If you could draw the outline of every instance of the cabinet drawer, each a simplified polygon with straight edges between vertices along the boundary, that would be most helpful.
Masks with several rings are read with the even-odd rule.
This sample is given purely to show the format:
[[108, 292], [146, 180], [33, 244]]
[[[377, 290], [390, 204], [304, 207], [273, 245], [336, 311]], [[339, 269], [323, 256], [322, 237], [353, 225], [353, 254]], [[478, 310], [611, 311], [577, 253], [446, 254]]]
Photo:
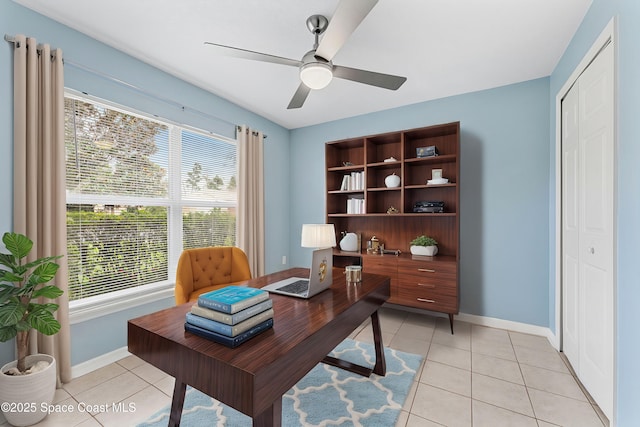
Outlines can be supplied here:
[[457, 262], [441, 260], [425, 260], [413, 258], [399, 260], [398, 267], [398, 279], [396, 297], [396, 303], [433, 311], [452, 313], [458, 313], [458, 295]]
[[385, 275], [389, 276], [394, 280], [397, 276], [398, 271], [397, 266], [397, 258], [387, 258], [370, 256], [368, 257], [363, 257], [363, 271], [369, 273]]
[[401, 283], [397, 286], [396, 303], [429, 310], [453, 313], [458, 313], [458, 299], [457, 286], [448, 284], [446, 285], [433, 285], [433, 287], [427, 287], [414, 284]]
[[398, 267], [398, 277], [401, 282], [408, 282], [433, 283], [448, 282], [457, 283], [457, 271], [455, 263], [439, 262], [418, 262], [411, 260], [407, 260], [400, 263]]

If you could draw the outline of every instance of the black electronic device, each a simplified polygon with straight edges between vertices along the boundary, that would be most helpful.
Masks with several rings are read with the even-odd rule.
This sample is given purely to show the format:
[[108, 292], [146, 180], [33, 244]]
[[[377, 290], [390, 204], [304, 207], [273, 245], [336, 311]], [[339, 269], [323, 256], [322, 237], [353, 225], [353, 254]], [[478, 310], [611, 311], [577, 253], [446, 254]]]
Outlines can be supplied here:
[[413, 211], [415, 213], [444, 213], [444, 201], [419, 201], [414, 204]]

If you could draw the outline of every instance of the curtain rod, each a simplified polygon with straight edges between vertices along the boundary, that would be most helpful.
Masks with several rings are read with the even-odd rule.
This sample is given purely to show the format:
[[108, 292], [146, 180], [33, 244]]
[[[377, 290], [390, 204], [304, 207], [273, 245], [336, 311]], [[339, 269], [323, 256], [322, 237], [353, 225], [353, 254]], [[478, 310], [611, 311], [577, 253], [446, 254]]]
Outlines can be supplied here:
[[[20, 46], [20, 42], [16, 41], [15, 37], [5, 34], [4, 36], [4, 40], [15, 45], [19, 48]], [[43, 44], [38, 44], [36, 48], [38, 52], [41, 52], [43, 48]], [[52, 58], [56, 56], [55, 55], [56, 48], [50, 48], [50, 50]]]
[[[102, 72], [69, 60], [63, 58], [63, 63], [65, 64], [98, 76], [133, 90], [143, 95], [172, 106], [176, 107], [184, 112], [190, 111], [207, 119], [211, 119], [238, 127], [236, 124], [212, 115], [194, 108], [188, 107], [170, 99], [156, 95], [143, 89], [107, 74]], [[15, 37], [5, 34], [4, 37], [5, 41], [16, 44]], [[263, 135], [263, 139], [267, 139], [267, 135]]]

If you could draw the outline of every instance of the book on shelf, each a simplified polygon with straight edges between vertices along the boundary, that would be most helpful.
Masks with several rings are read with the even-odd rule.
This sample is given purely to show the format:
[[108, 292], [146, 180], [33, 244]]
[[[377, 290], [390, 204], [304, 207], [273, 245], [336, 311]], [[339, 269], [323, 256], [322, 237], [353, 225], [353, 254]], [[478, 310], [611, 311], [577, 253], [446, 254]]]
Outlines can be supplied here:
[[210, 331], [219, 333], [230, 337], [234, 337], [246, 331], [260, 323], [273, 317], [274, 313], [273, 309], [268, 309], [235, 325], [230, 325], [222, 323], [203, 317], [201, 317], [190, 312], [186, 314], [186, 322], [190, 324]]
[[246, 287], [230, 285], [223, 288], [205, 293], [199, 296], [197, 302], [199, 306], [226, 313], [233, 314], [241, 310], [254, 305], [269, 298], [269, 292], [256, 288]]
[[343, 178], [340, 189], [340, 191], [345, 191], [349, 190], [350, 182], [350, 176], [348, 175], [344, 175]]
[[211, 340], [229, 347], [234, 348], [259, 334], [273, 327], [273, 317], [264, 321], [244, 332], [234, 337], [229, 337], [185, 322], [184, 327], [186, 331], [207, 339]]
[[350, 182], [349, 189], [350, 190], [363, 190], [364, 188], [364, 171], [360, 171], [362, 172], [352, 172], [350, 177], [349, 184]]
[[359, 172], [352, 172], [348, 175], [344, 175], [340, 187], [340, 191], [358, 191], [364, 189], [364, 171]]
[[273, 299], [268, 299], [259, 303], [239, 311], [233, 314], [229, 314], [203, 307], [202, 307], [197, 304], [192, 305], [191, 309], [191, 313], [201, 317], [203, 317], [222, 323], [229, 325], [234, 325], [239, 323], [268, 309], [272, 308], [273, 304]]
[[347, 214], [362, 214], [366, 213], [366, 211], [364, 199], [358, 198], [351, 198], [347, 199]]

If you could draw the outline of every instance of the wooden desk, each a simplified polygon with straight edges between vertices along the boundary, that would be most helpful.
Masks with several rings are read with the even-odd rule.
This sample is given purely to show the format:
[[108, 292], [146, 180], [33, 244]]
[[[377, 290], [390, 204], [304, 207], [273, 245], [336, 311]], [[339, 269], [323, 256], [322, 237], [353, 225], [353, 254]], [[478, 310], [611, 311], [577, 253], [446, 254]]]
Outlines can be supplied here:
[[[184, 331], [185, 314], [190, 310], [192, 302], [133, 319], [128, 322], [128, 349], [132, 353], [176, 378], [169, 425], [179, 426], [187, 384], [253, 418], [253, 426], [269, 427], [281, 425], [282, 396], [321, 361], [342, 367], [353, 368], [366, 376], [372, 371], [381, 376], [386, 373], [382, 340], [377, 310], [390, 296], [389, 277], [364, 273], [362, 284], [355, 286], [346, 284], [341, 270], [335, 269], [332, 287], [308, 300], [271, 294], [275, 313], [273, 328], [262, 333], [233, 349]], [[371, 317], [376, 350], [376, 363], [373, 370], [361, 368], [337, 359], [329, 359], [324, 357], [369, 317]], [[258, 288], [282, 279], [294, 276], [308, 277], [309, 269], [294, 268], [247, 281], [247, 285]]]

